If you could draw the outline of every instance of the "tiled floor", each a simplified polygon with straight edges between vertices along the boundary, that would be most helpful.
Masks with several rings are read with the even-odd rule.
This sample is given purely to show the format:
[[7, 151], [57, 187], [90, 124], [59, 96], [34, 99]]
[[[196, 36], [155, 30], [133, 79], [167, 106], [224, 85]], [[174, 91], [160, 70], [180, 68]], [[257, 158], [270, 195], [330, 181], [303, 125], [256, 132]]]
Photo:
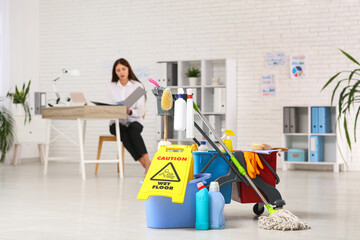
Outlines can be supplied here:
[[37, 163], [27, 163], [16, 167], [0, 165], [0, 239], [137, 239], [169, 240], [174, 239], [218, 239], [323, 239], [360, 239], [360, 212], [359, 208], [360, 200], [360, 173], [350, 172], [335, 173], [331, 172], [299, 171], [279, 172], [281, 182], [277, 187], [287, 203], [286, 208], [313, 226], [311, 230], [288, 232], [262, 230], [257, 227], [257, 220], [252, 211], [252, 204], [241, 204], [234, 202], [225, 206], [226, 229], [222, 230], [198, 231], [194, 229], [148, 229], [146, 223], [144, 202], [135, 200], [141, 184], [138, 182], [143, 179], [144, 175], [142, 168], [138, 165], [127, 165], [125, 179], [121, 180], [117, 175], [115, 166], [106, 164], [100, 165], [99, 176], [95, 177], [93, 173], [94, 166], [86, 165], [87, 181], [82, 180], [78, 170], [78, 165], [70, 163], [56, 163], [50, 162], [48, 176], [42, 176], [42, 166]]

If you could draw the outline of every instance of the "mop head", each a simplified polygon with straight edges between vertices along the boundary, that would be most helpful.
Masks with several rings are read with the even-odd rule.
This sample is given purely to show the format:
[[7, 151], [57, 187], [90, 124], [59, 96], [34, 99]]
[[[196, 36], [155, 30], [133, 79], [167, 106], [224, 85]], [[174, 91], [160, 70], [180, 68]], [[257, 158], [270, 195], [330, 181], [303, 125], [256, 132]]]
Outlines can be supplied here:
[[259, 217], [258, 226], [261, 228], [269, 230], [280, 230], [284, 231], [291, 230], [303, 230], [310, 229], [311, 227], [289, 211], [284, 209], [281, 209], [276, 211], [269, 216], [268, 217], [264, 216]]

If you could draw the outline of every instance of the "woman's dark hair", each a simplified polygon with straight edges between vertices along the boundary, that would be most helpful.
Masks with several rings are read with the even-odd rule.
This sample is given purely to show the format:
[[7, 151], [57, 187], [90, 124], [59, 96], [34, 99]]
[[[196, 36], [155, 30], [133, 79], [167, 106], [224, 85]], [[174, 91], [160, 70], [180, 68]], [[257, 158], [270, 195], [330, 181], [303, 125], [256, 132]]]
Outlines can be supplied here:
[[[136, 76], [132, 70], [132, 69], [129, 63], [126, 59], [122, 58], [119, 59], [114, 62], [114, 63], [112, 71], [112, 78], [111, 82], [112, 82], [116, 83], [119, 79], [119, 78], [116, 73], [116, 66], [119, 64], [123, 65], [127, 67], [128, 67], [129, 71], [129, 80], [132, 80], [140, 82], [143, 86], [144, 86], [141, 82]], [[147, 98], [146, 93], [145, 95], [145, 101]]]
[[126, 59], [122, 58], [119, 59], [114, 62], [114, 63], [112, 71], [112, 78], [111, 82], [115, 82], [116, 83], [119, 79], [119, 78], [116, 73], [116, 66], [119, 64], [123, 65], [127, 67], [128, 67], [129, 71], [129, 80], [134, 80], [140, 82], [133, 72], [131, 67], [129, 63]]

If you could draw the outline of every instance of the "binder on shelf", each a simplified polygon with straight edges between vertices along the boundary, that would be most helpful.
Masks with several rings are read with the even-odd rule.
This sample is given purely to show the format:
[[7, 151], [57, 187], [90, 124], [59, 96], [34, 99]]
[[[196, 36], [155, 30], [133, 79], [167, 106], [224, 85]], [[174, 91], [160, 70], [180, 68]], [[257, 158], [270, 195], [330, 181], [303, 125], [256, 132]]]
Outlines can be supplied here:
[[319, 107], [318, 110], [318, 133], [329, 133], [331, 132], [331, 128], [330, 111], [330, 107]]
[[215, 88], [214, 91], [214, 96], [213, 100], [214, 112], [219, 113], [225, 113], [225, 99], [226, 95], [225, 88]]
[[318, 111], [318, 107], [311, 107], [311, 133], [319, 133], [319, 125], [318, 127], [319, 122], [318, 118], [319, 116]]
[[323, 162], [324, 160], [324, 136], [310, 136], [310, 162]]
[[290, 126], [290, 133], [296, 133], [297, 130], [296, 125], [296, 109], [293, 107], [292, 106], [289, 110]]
[[44, 92], [35, 92], [34, 96], [35, 98], [35, 114], [42, 114], [42, 109], [46, 107], [46, 93]]
[[290, 118], [289, 109], [288, 107], [284, 107], [283, 112], [283, 133], [289, 133], [290, 131], [290, 121], [289, 116]]

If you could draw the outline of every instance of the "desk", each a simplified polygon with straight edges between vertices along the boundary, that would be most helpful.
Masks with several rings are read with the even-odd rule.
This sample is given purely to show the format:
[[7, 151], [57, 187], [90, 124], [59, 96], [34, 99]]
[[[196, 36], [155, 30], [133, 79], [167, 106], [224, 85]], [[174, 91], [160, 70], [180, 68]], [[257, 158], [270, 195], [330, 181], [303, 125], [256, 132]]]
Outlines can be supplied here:
[[[123, 178], [123, 172], [122, 159], [120, 139], [119, 119], [123, 119], [127, 117], [126, 112], [126, 106], [73, 106], [71, 107], [64, 107], [42, 108], [42, 118], [50, 120], [50, 124], [48, 126], [45, 152], [44, 165], [44, 175], [46, 175], [48, 166], [49, 154], [49, 146], [51, 142], [50, 136], [51, 128], [57, 131], [64, 137], [73, 142], [73, 141], [53, 126], [52, 127], [51, 120], [76, 120], [77, 120], [78, 124], [79, 142], [74, 144], [79, 145], [80, 155], [80, 168], [83, 179], [86, 179], [85, 168], [85, 163], [119, 163], [120, 167], [120, 177]], [[114, 160], [84, 160], [84, 144], [86, 129], [86, 120], [92, 120], [94, 119], [110, 120], [114, 119], [116, 123], [116, 134], [118, 153], [118, 159]], [[84, 121], [84, 124], [81, 122]]]

